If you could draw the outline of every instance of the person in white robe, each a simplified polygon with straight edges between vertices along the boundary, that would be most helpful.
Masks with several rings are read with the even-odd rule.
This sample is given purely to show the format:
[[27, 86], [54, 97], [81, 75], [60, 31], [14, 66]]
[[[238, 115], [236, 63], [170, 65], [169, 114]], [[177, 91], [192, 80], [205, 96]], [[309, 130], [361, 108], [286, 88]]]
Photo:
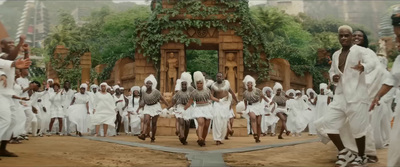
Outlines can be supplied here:
[[317, 114], [316, 119], [318, 119], [322, 117], [329, 109], [328, 110], [328, 106], [330, 103], [330, 99], [331, 99], [328, 94], [327, 96], [328, 90], [328, 85], [325, 83], [321, 83], [319, 87], [320, 87], [320, 93], [321, 94], [317, 95], [316, 100], [315, 98], [316, 104], [315, 109]]
[[265, 129], [264, 133], [269, 134], [271, 135], [269, 136], [276, 136], [276, 124], [278, 123], [279, 119], [280, 118], [276, 116], [275, 108], [276, 110], [277, 105], [276, 103], [272, 101], [272, 100], [274, 96], [273, 91], [271, 87], [265, 87], [264, 86], [263, 91], [265, 97], [268, 101], [263, 100], [265, 106], [264, 108], [265, 114], [264, 123]]
[[295, 136], [301, 136], [301, 132], [306, 128], [309, 122], [310, 118], [309, 119], [310, 115], [311, 112], [308, 106], [304, 100], [302, 96], [302, 95], [301, 91], [297, 90], [296, 89], [294, 99], [291, 99], [287, 101], [288, 113], [287, 126], [288, 130], [292, 132], [294, 137]]
[[[14, 61], [10, 61], [2, 59], [0, 59], [0, 107], [0, 136], [1, 140], [0, 151], [0, 156], [13, 157], [17, 157], [17, 155], [11, 152], [6, 149], [8, 143], [11, 138], [13, 130], [15, 126], [15, 115], [11, 111], [11, 107], [13, 106], [12, 95], [15, 94], [13, 88], [13, 84], [15, 81], [14, 76], [15, 78], [15, 68], [28, 68], [32, 62], [28, 59], [19, 59]], [[6, 54], [1, 52], [0, 57]]]
[[86, 85], [85, 83], [80, 85], [80, 92], [75, 94], [70, 106], [68, 110], [69, 110], [69, 120], [76, 125], [76, 130], [77, 130], [76, 134], [79, 136], [82, 136], [82, 133], [87, 133], [88, 129], [87, 120], [86, 120], [89, 115], [90, 115], [89, 108], [89, 96], [86, 92], [87, 88], [87, 83]]
[[[369, 98], [366, 76], [368, 74], [377, 67], [377, 63], [372, 55], [368, 54], [365, 48], [353, 44], [352, 37], [353, 32], [351, 27], [345, 25], [339, 27], [338, 32], [339, 40], [342, 46], [342, 49], [335, 52], [333, 56], [331, 67], [329, 71], [330, 78], [337, 86], [336, 88], [333, 102], [329, 104], [329, 110], [319, 119], [315, 123], [317, 131], [328, 134], [328, 136], [336, 146], [339, 152], [337, 156], [338, 159], [335, 163], [336, 166], [345, 166], [350, 163], [351, 166], [363, 166], [366, 158], [365, 152], [367, 128], [369, 124], [368, 106]], [[342, 128], [346, 122], [347, 119], [350, 124], [350, 128], [353, 138], [355, 138], [358, 152], [358, 154], [353, 154], [350, 150], [346, 148], [340, 136], [340, 128]], [[316, 101], [320, 101], [319, 97]]]
[[[11, 110], [15, 116], [15, 120], [16, 124], [13, 130], [13, 137], [11, 141], [10, 139], [10, 143], [21, 143], [21, 141], [19, 140], [25, 139], [21, 136], [25, 134], [25, 125], [26, 117], [21, 103], [29, 99], [21, 96], [23, 90], [21, 86], [15, 83], [13, 85], [14, 92], [15, 90], [15, 95], [12, 96], [14, 104], [11, 108]], [[16, 78], [18, 75], [19, 70], [16, 70]]]
[[[400, 140], [400, 107], [398, 104], [395, 109], [394, 120], [393, 127], [390, 133], [390, 140], [389, 144], [388, 157], [387, 166], [389, 167], [400, 166], [400, 144], [399, 146]], [[393, 88], [398, 88], [400, 84], [400, 55], [396, 57], [396, 58], [393, 64], [391, 74], [387, 79], [385, 79], [384, 83], [376, 95], [370, 107], [370, 111], [377, 105], [379, 105], [379, 102], [383, 96]], [[396, 36], [397, 48], [400, 52], [400, 7], [395, 7], [392, 17], [392, 24], [394, 27], [394, 32]], [[396, 100], [399, 100], [397, 95]]]
[[[216, 78], [216, 82], [213, 83], [210, 87], [211, 93], [214, 97], [219, 99], [219, 102], [214, 102], [213, 105], [213, 110], [212, 130], [213, 138], [217, 145], [223, 144], [222, 142], [225, 138], [228, 131], [228, 126], [230, 110], [230, 106], [233, 99], [228, 97], [232, 96], [235, 101], [237, 101], [236, 97], [230, 86], [229, 80], [225, 80], [222, 73], [217, 73]], [[229, 132], [232, 133], [234, 132]]]
[[[122, 94], [119, 86], [117, 85], [116, 85], [112, 88], [115, 90], [114, 99], [114, 100], [116, 107], [117, 112], [116, 117], [116, 134], [119, 135], [120, 127], [123, 122], [123, 119], [124, 117], [127, 118], [127, 112], [124, 116], [125, 109], [126, 109], [128, 105], [127, 100], [123, 94]], [[127, 129], [124, 129], [126, 134], [128, 134], [129, 130], [129, 121], [127, 121], [126, 124], [128, 125]]]
[[70, 88], [70, 82], [68, 81], [64, 81], [63, 88], [63, 96], [62, 94], [64, 101], [63, 99], [62, 105], [64, 113], [64, 117], [63, 121], [64, 125], [63, 124], [64, 129], [63, 134], [66, 135], [70, 136], [71, 135], [70, 133], [75, 130], [73, 130], [75, 126], [69, 119], [69, 114], [70, 110], [67, 109], [70, 107], [70, 106], [76, 92], [75, 90], [71, 89]]
[[[28, 91], [30, 90], [29, 87], [30, 82], [28, 78], [29, 73], [28, 70], [29, 69], [20, 69], [21, 73], [20, 77], [16, 79], [16, 83], [21, 86], [23, 90], [21, 96], [29, 99]], [[24, 111], [26, 119], [25, 124], [25, 128], [24, 132], [25, 136], [23, 137], [27, 137], [26, 133], [27, 134], [31, 127], [33, 119], [34, 119], [35, 115], [32, 111], [32, 106], [31, 108], [30, 102], [23, 102], [22, 108]]]
[[58, 83], [54, 83], [53, 86], [54, 92], [52, 93], [50, 93], [50, 97], [49, 99], [51, 103], [50, 109], [51, 119], [49, 127], [49, 130], [51, 133], [53, 125], [56, 119], [58, 120], [58, 124], [59, 128], [58, 132], [55, 134], [63, 135], [62, 132], [64, 113], [62, 106], [62, 102], [64, 101], [63, 97], [63, 90], [60, 89], [60, 85]]
[[130, 89], [131, 96], [128, 96], [128, 106], [127, 110], [129, 114], [130, 120], [131, 133], [135, 136], [139, 135], [141, 132], [141, 119], [139, 115], [139, 113], [137, 113], [137, 109], [139, 108], [140, 94], [140, 88], [139, 86], [135, 86]]
[[315, 91], [311, 88], [310, 88], [306, 90], [307, 97], [308, 95], [307, 103], [310, 109], [312, 114], [310, 114], [310, 121], [308, 125], [309, 135], [317, 135], [316, 129], [314, 123], [317, 119], [316, 106], [316, 95]]
[[100, 136], [100, 126], [103, 125], [104, 137], [108, 136], [107, 135], [107, 131], [110, 127], [115, 130], [115, 124], [116, 116], [115, 118], [116, 112], [116, 108], [114, 99], [111, 94], [109, 94], [106, 90], [107, 86], [108, 85], [104, 82], [100, 84], [100, 92], [96, 93], [94, 106], [94, 112], [93, 116], [91, 120], [92, 121], [92, 125], [95, 126], [96, 132], [95, 136]]

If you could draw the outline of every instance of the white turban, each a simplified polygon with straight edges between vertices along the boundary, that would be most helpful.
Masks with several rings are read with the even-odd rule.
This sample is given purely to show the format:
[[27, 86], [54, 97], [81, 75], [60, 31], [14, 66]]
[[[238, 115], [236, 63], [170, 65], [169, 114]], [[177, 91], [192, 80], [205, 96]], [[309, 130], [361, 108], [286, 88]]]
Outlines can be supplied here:
[[157, 85], [157, 81], [153, 74], [150, 74], [146, 79], [145, 77], [144, 84], [146, 84], [148, 80], [149, 81], [152, 83], [152, 89], [156, 89]]
[[84, 88], [87, 89], [87, 87], [88, 87], [86, 83], [84, 83], [80, 85], [80, 88]]
[[109, 85], [105, 82], [102, 82], [100, 85], [100, 88], [103, 84], [104, 85], [107, 87]]
[[[207, 84], [203, 75], [202, 72], [198, 71], [196, 71], [195, 73], [194, 71], [193, 78], [195, 83], [199, 82], [197, 81], [202, 81], [203, 85], [203, 89], [207, 89], [206, 84]], [[195, 84], [196, 86], [197, 89], [197, 84]]]
[[262, 91], [265, 96], [266, 94], [267, 93], [265, 92], [270, 91], [272, 95], [273, 91], [271, 87], [264, 87]]
[[320, 90], [323, 89], [325, 95], [327, 92], [328, 85], [325, 83], [321, 83], [319, 87], [320, 87]]
[[47, 82], [53, 82], [54, 84], [54, 80], [52, 79], [48, 79]]
[[254, 89], [256, 85], [255, 80], [252, 76], [248, 75], [246, 75], [243, 81], [244, 85], [245, 85], [245, 89], [248, 89], [247, 84], [249, 82], [253, 83], [252, 84], [253, 89]]
[[134, 86], [131, 88], [131, 92], [138, 91], [140, 92], [140, 87], [138, 86]]
[[190, 84], [191, 86], [192, 81], [192, 77], [190, 73], [188, 72], [183, 72], [181, 75], [180, 81], [181, 80], [183, 82], [187, 82], [188, 87]]
[[310, 97], [311, 91], [314, 95], [315, 98], [316, 93], [315, 92], [312, 88], [308, 88], [306, 92], [307, 96]]
[[295, 90], [294, 89], [290, 89], [286, 91], [286, 95], [288, 96], [290, 96], [288, 95], [292, 93], [294, 96], [295, 94]]
[[119, 89], [120, 89], [119, 85], [114, 85], [113, 88], [114, 90]]
[[175, 87], [175, 91], [177, 91], [181, 90], [181, 84], [182, 80], [181, 79], [177, 79]]
[[283, 90], [281, 89], [283, 89], [282, 85], [278, 82], [275, 82], [275, 84], [273, 88], [273, 91], [275, 95], [277, 91], [279, 89]]
[[92, 89], [97, 88], [99, 87], [95, 84], [94, 84], [89, 87]]
[[300, 90], [296, 90], [295, 93], [296, 94], [301, 93], [301, 91]]

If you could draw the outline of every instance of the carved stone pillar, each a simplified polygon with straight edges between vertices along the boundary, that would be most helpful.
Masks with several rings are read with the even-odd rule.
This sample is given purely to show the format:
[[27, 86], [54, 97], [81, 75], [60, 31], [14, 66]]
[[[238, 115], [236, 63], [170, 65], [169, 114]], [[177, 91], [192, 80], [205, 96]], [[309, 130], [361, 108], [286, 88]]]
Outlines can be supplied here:
[[85, 54], [81, 56], [80, 61], [80, 65], [82, 70], [81, 73], [81, 83], [86, 83], [84, 82], [89, 81], [90, 83], [90, 78], [91, 62], [91, 53], [89, 52], [85, 52], [87, 53], [83, 53]]

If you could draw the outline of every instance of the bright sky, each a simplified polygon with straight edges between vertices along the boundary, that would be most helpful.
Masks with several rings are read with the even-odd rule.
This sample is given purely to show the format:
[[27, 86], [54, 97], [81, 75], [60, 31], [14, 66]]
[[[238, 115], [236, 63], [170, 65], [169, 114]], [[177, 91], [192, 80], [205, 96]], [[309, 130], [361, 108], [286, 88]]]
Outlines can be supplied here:
[[[113, 1], [118, 3], [119, 2], [134, 2], [138, 4], [148, 4], [152, 1], [151, 0], [147, 0], [147, 3], [146, 0], [113, 0]], [[263, 4], [267, 2], [267, 0], [249, 0], [249, 5], [252, 5], [250, 6], [254, 5]]]

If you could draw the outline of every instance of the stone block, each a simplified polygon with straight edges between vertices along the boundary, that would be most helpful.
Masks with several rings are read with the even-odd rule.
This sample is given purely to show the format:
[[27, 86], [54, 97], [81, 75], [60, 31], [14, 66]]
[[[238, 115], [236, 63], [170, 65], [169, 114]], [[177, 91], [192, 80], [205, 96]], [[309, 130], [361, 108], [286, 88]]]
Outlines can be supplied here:
[[159, 117], [157, 123], [157, 127], [170, 127], [170, 124], [171, 118], [165, 118]]
[[175, 136], [174, 131], [175, 133], [175, 127], [168, 127], [157, 125], [157, 129], [156, 136]]

